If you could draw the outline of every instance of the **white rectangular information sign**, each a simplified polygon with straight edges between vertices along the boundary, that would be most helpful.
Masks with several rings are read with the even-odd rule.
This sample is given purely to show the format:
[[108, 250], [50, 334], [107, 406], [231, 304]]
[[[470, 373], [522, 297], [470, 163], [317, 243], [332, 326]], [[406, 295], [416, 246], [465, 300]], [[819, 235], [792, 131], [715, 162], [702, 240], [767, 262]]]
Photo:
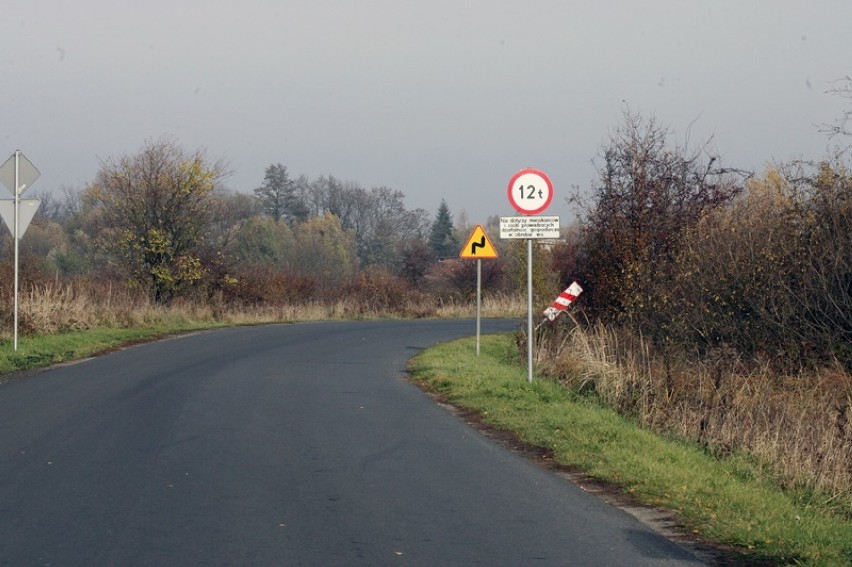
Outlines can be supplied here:
[[500, 217], [500, 239], [556, 239], [560, 238], [560, 225], [558, 216], [515, 216], [511, 217]]

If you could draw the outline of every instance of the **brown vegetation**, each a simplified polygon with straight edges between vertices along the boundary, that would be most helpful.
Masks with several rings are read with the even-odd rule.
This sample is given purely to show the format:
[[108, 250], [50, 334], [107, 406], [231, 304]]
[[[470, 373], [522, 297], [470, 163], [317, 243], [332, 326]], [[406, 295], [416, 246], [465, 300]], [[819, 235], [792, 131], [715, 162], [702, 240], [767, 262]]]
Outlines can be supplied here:
[[586, 209], [579, 233], [553, 255], [560, 260], [563, 279], [579, 278], [587, 290], [579, 302], [584, 323], [574, 322], [543, 328], [536, 355], [541, 369], [573, 388], [592, 391], [608, 404], [653, 429], [696, 441], [719, 455], [745, 451], [774, 472], [780, 485], [805, 487], [852, 518], [852, 175], [840, 155], [815, 164], [798, 162], [770, 167], [762, 176], [741, 181], [712, 157], [669, 145], [667, 133], [653, 122], [629, 114], [605, 149], [600, 185]]
[[[402, 287], [400, 281], [386, 274], [376, 279], [364, 274], [343, 287], [340, 294], [323, 298], [302, 297], [294, 300], [285, 300], [282, 296], [270, 301], [231, 301], [224, 295], [205, 301], [182, 299], [165, 306], [154, 301], [145, 294], [128, 288], [120, 282], [115, 283], [84, 280], [58, 285], [50, 283], [28, 287], [21, 297], [19, 329], [22, 335], [48, 334], [105, 327], [114, 328], [148, 327], [178, 320], [189, 322], [219, 322], [235, 324], [356, 318], [445, 318], [473, 317], [475, 305], [467, 299], [434, 296]], [[495, 293], [484, 296], [482, 311], [483, 317], [521, 317], [527, 304], [515, 294]], [[11, 336], [12, 314], [5, 300], [0, 309], [0, 340], [7, 340]]]
[[680, 353], [655, 349], [645, 340], [628, 330], [601, 325], [583, 326], [571, 323], [543, 332], [536, 355], [538, 368], [571, 388], [593, 392], [609, 405], [652, 429], [701, 443], [714, 453], [725, 455], [735, 451], [747, 451], [773, 470], [779, 485], [809, 487], [842, 514], [852, 516], [852, 375], [837, 366], [781, 375], [768, 364], [745, 359], [731, 348], [715, 350], [698, 359], [684, 358]]

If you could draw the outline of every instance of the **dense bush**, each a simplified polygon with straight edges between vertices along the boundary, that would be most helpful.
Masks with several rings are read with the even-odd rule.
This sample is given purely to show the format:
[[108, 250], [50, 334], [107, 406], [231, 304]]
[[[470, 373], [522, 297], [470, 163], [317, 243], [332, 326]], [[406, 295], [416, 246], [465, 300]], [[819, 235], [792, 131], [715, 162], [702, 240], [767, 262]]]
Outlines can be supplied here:
[[226, 285], [222, 286], [220, 291], [222, 299], [226, 304], [233, 303], [246, 306], [255, 305], [275, 305], [301, 304], [317, 299], [322, 293], [322, 288], [318, 279], [314, 277], [299, 275], [289, 270], [265, 264], [246, 265], [232, 271]]
[[675, 338], [684, 344], [698, 346], [701, 351], [729, 344], [741, 353], [796, 364], [839, 360], [852, 369], [852, 192], [852, 179], [843, 165], [823, 163], [809, 171], [801, 166], [769, 170], [762, 178], [749, 181], [747, 194], [730, 205], [713, 211], [691, 229], [677, 258], [675, 284], [670, 290], [657, 290], [661, 299], [659, 307]]
[[802, 484], [828, 494], [841, 514], [852, 515], [852, 429], [852, 175], [841, 154], [818, 164], [797, 162], [775, 166], [741, 186], [714, 165], [715, 159], [668, 149], [664, 130], [630, 115], [605, 150], [601, 183], [582, 221], [579, 235], [553, 250], [554, 268], [559, 269], [563, 280], [579, 276], [588, 292], [580, 300], [593, 325], [559, 324], [542, 329], [536, 354], [541, 370], [575, 388], [591, 390], [612, 406], [655, 429], [697, 440], [712, 450], [726, 454], [742, 448], [772, 465], [782, 484]]
[[787, 365], [824, 364], [836, 360], [852, 369], [852, 177], [841, 157], [817, 164], [798, 162], [774, 167], [759, 178], [750, 178], [743, 187], [725, 170], [719, 168], [715, 157], [670, 145], [668, 131], [649, 120], [627, 113], [622, 124], [604, 148], [600, 182], [582, 220], [579, 236], [554, 250], [563, 281], [578, 276], [587, 291], [582, 300], [588, 314], [596, 321], [627, 326], [659, 345], [678, 344], [683, 351], [702, 356], [715, 349], [732, 348], [739, 354]]
[[629, 322], [638, 329], [655, 334], [660, 331], [656, 301], [650, 290], [674, 278], [673, 262], [685, 230], [696, 223], [706, 212], [727, 202], [739, 192], [739, 186], [719, 166], [717, 157], [709, 155], [703, 147], [695, 150], [672, 144], [670, 132], [654, 120], [626, 111], [620, 126], [616, 129], [602, 149], [603, 163], [599, 166], [600, 181], [593, 189], [591, 204], [586, 205], [581, 223], [581, 260], [577, 275], [583, 280], [587, 293], [583, 303], [590, 312], [604, 320]]
[[[436, 264], [431, 267], [426, 275], [426, 289], [440, 297], [467, 300], [475, 299], [477, 286], [477, 261], [468, 259], [448, 259]], [[500, 290], [504, 280], [505, 262], [500, 258], [483, 260], [481, 268], [481, 288], [484, 294]]]
[[[359, 315], [374, 315], [379, 313], [404, 315], [408, 314], [410, 305], [420, 305], [421, 294], [414, 289], [402, 278], [392, 273], [389, 269], [381, 267], [369, 267], [362, 270], [347, 284], [343, 286], [338, 295], [339, 299], [345, 303], [349, 312]], [[428, 314], [420, 313], [421, 317]]]

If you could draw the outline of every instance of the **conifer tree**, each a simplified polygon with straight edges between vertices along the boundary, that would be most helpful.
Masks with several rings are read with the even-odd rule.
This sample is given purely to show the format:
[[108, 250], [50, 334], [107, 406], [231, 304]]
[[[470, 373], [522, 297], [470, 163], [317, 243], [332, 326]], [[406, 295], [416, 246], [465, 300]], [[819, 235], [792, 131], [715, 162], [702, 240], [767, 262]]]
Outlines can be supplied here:
[[266, 170], [263, 184], [254, 190], [256, 196], [265, 212], [277, 222], [282, 219], [289, 220], [306, 218], [309, 213], [305, 204], [296, 193], [295, 182], [289, 178], [286, 166], [279, 163], [268, 166]]
[[451, 213], [445, 200], [442, 200], [437, 212], [435, 220], [431, 226], [428, 243], [430, 248], [436, 253], [439, 258], [456, 257], [460, 248], [460, 244], [455, 234]]

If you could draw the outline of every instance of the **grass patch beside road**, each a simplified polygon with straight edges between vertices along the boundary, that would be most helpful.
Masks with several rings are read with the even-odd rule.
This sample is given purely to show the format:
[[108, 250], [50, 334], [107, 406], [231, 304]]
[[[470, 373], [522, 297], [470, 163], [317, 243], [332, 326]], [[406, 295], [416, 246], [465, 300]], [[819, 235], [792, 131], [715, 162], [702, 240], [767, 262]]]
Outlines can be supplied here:
[[73, 331], [47, 335], [38, 335], [19, 339], [18, 350], [14, 351], [10, 340], [0, 340], [0, 375], [18, 371], [40, 368], [53, 364], [84, 358], [126, 345], [149, 340], [159, 337], [211, 327], [211, 324], [191, 323], [183, 324], [165, 324], [142, 328], [128, 329], [101, 328], [81, 331]]
[[601, 405], [594, 397], [579, 394], [547, 380], [526, 381], [526, 366], [519, 360], [510, 334], [482, 337], [481, 357], [475, 357], [475, 339], [464, 339], [430, 349], [411, 361], [411, 374], [426, 387], [445, 396], [452, 403], [478, 412], [489, 425], [514, 432], [525, 442], [551, 451], [556, 463], [581, 469], [587, 476], [609, 482], [644, 503], [676, 511], [686, 531], [706, 539], [742, 549], [744, 559], [779, 564], [852, 565], [852, 524], [814, 501], [808, 494], [776, 487], [769, 472], [749, 456], [737, 454], [719, 459], [710, 455], [697, 444], [665, 439], [641, 428]]

